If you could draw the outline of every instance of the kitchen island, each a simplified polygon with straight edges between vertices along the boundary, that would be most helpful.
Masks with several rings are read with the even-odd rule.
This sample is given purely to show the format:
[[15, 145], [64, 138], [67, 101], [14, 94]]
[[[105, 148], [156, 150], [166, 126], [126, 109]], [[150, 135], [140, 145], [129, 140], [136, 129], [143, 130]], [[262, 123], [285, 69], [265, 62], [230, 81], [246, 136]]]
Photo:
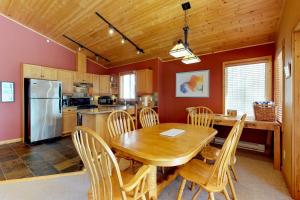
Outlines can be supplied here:
[[136, 107], [132, 106], [100, 106], [99, 108], [89, 109], [78, 110], [77, 112], [82, 115], [82, 126], [83, 126], [87, 127], [93, 130], [101, 136], [107, 143], [108, 145], [110, 142], [110, 138], [107, 126], [107, 119], [110, 113], [117, 110], [125, 110], [127, 111], [132, 110]]

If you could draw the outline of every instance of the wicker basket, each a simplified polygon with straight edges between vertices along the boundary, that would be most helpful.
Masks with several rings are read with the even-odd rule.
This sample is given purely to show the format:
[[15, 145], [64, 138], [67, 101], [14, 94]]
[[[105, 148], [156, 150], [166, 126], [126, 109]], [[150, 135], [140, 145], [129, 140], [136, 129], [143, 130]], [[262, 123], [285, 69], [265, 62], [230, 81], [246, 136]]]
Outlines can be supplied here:
[[275, 105], [257, 104], [254, 103], [253, 105], [255, 117], [255, 120], [260, 121], [275, 121], [276, 116], [275, 113]]

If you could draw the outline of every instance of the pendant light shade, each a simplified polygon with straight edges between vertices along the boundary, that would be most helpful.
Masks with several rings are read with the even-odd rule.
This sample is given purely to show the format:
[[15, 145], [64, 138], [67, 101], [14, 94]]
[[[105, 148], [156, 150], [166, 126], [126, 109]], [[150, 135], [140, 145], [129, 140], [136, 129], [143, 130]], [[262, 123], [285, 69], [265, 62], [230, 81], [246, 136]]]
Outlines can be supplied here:
[[189, 47], [188, 38], [189, 27], [187, 21], [187, 10], [191, 8], [191, 6], [189, 2], [187, 2], [182, 4], [182, 7], [185, 13], [185, 23], [183, 28], [184, 34], [184, 41], [180, 40], [178, 42], [169, 52], [170, 55], [176, 58], [180, 58], [183, 57], [182, 61], [184, 64], [188, 64], [197, 63], [201, 61], [198, 56], [194, 55], [192, 51]]
[[184, 57], [192, 54], [192, 52], [181, 43], [177, 43], [170, 51], [169, 54], [174, 57], [177, 58]]
[[182, 59], [182, 62], [185, 64], [190, 64], [197, 63], [201, 61], [199, 57], [193, 54], [186, 56]]

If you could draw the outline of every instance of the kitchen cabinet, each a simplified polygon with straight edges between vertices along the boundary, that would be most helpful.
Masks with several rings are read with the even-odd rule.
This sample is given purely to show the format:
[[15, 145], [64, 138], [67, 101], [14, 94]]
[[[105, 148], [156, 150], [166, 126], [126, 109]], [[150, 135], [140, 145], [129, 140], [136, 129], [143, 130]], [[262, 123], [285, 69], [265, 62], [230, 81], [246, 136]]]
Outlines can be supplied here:
[[63, 94], [69, 94], [73, 93], [73, 87], [74, 77], [74, 73], [73, 71], [63, 70], [58, 70], [57, 75], [58, 80], [62, 82], [62, 90]]
[[50, 68], [46, 67], [41, 67], [41, 75], [42, 79], [49, 80], [57, 80], [57, 69]]
[[87, 83], [91, 83], [93, 82], [93, 78], [92, 74], [85, 73], [81, 72], [75, 72], [74, 77], [74, 82]]
[[77, 123], [77, 115], [76, 110], [64, 110], [62, 114], [62, 136], [64, 136], [70, 134], [76, 129]]
[[93, 95], [97, 95], [100, 94], [100, 80], [99, 75], [94, 74], [92, 75], [93, 83]]
[[108, 75], [100, 75], [99, 78], [99, 85], [100, 83], [99, 89], [99, 93], [102, 94], [110, 94], [111, 92], [110, 76]]
[[153, 92], [153, 73], [151, 69], [145, 69], [141, 70], [137, 70], [136, 73], [136, 93], [139, 95], [148, 94], [152, 94]]
[[38, 65], [24, 64], [23, 67], [23, 77], [26, 78], [40, 79], [51, 80], [57, 80], [57, 69], [45, 67], [39, 66]]

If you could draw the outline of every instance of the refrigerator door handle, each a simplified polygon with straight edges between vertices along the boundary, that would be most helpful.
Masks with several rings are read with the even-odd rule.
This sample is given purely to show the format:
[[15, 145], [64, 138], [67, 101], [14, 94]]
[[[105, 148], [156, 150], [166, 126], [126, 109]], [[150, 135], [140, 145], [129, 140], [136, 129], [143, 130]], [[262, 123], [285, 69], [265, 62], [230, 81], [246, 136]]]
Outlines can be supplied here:
[[59, 103], [59, 113], [62, 113], [62, 102], [60, 98]]

